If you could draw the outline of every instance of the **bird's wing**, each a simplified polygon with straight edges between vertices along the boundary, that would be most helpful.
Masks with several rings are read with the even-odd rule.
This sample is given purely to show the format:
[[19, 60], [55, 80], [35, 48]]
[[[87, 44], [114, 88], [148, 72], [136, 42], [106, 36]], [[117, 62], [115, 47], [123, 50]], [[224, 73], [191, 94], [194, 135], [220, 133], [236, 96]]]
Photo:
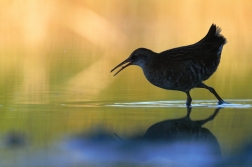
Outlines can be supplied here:
[[180, 63], [196, 61], [197, 62], [202, 62], [206, 65], [209, 65], [215, 61], [220, 59], [220, 57], [223, 45], [227, 42], [224, 36], [220, 34], [221, 30], [220, 28], [213, 24], [212, 24], [206, 36], [196, 43], [191, 45], [185, 46], [180, 47], [164, 51], [158, 54], [161, 57], [162, 61], [170, 61], [175, 62], [172, 64]]
[[184, 63], [188, 61], [197, 61], [200, 57], [199, 48], [192, 46], [194, 45], [188, 45], [190, 46], [185, 46], [172, 49], [164, 51], [164, 52], [159, 53], [160, 59], [159, 59], [160, 61], [165, 62], [169, 64], [171, 63], [176, 65], [177, 64]]

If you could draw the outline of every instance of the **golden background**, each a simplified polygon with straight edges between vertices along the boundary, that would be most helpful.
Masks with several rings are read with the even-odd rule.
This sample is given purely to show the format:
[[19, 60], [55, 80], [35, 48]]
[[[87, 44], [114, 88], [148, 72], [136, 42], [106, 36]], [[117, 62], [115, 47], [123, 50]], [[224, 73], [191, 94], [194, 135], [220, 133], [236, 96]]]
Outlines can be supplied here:
[[[249, 98], [251, 93], [249, 85], [251, 70], [250, 59], [250, 45], [252, 38], [252, 28], [250, 20], [252, 1], [157, 1], [120, 1], [116, 0], [104, 1], [56, 1], [37, 1], [28, 0], [24, 1], [2, 1], [0, 7], [0, 68], [0, 90], [5, 96], [1, 99], [6, 102], [21, 103], [47, 103], [54, 99], [48, 92], [52, 89], [58, 89], [59, 85], [68, 91], [63, 100], [77, 99], [88, 100], [95, 100], [99, 98], [103, 100], [120, 98], [126, 100], [122, 96], [114, 98], [116, 94], [127, 93], [124, 89], [132, 89], [132, 84], [135, 84], [132, 99], [139, 95], [143, 99], [151, 94], [156, 98], [167, 98], [174, 99], [172, 95], [183, 100], [184, 94], [160, 90], [147, 83], [140, 69], [129, 68], [121, 73], [115, 78], [109, 72], [117, 64], [128, 57], [132, 51], [139, 47], [145, 47], [157, 52], [179, 46], [191, 44], [201, 39], [207, 32], [211, 24], [215, 23], [222, 28], [222, 34], [227, 38], [228, 42], [224, 47], [220, 66], [209, 82], [218, 91], [220, 95], [225, 94], [224, 98]], [[140, 81], [141, 85], [137, 84], [136, 80]], [[9, 88], [13, 86], [15, 90]]]

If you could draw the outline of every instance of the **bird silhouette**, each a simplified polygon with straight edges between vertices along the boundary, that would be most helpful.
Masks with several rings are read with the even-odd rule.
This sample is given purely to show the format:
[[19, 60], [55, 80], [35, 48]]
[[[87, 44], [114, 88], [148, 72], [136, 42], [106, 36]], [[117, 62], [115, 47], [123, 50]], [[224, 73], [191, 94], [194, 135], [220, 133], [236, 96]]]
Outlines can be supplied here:
[[191, 89], [196, 88], [204, 88], [209, 90], [218, 100], [219, 105], [226, 103], [217, 93], [214, 88], [207, 86], [202, 82], [206, 80], [216, 71], [218, 66], [220, 62], [223, 45], [227, 42], [225, 37], [220, 33], [221, 29], [214, 24], [212, 24], [206, 36], [198, 42], [194, 44], [171, 49], [164, 51], [160, 53], [157, 53], [145, 48], [138, 48], [124, 61], [111, 70], [112, 72], [119, 67], [122, 66], [120, 70], [113, 75], [115, 76], [122, 70], [127, 67], [131, 65], [136, 65], [141, 67], [147, 80], [154, 85], [161, 88], [169, 90], [174, 90], [181, 91], [186, 93], [187, 97], [186, 105], [191, 106], [192, 99], [190, 95]]

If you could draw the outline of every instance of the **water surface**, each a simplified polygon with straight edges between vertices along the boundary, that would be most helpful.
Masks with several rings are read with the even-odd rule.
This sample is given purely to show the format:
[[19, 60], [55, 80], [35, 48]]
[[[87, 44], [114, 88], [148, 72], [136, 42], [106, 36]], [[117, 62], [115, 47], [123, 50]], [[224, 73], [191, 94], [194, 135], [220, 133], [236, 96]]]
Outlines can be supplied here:
[[[130, 164], [160, 165], [173, 164], [193, 164], [216, 163], [215, 158], [201, 153], [191, 152], [187, 161], [181, 157], [177, 157], [172, 153], [167, 153], [168, 150], [180, 151], [185, 149], [196, 150], [201, 150], [205, 153], [208, 148], [200, 142], [186, 143], [181, 149], [181, 142], [177, 147], [175, 142], [175, 144], [164, 145], [161, 141], [157, 146], [144, 141], [139, 143], [139, 138], [143, 137], [149, 127], [156, 123], [164, 121], [184, 118], [188, 114], [183, 100], [180, 101], [157, 101], [135, 102], [107, 102], [103, 101], [89, 102], [69, 102], [60, 104], [40, 105], [23, 105], [1, 106], [1, 127], [4, 129], [1, 133], [1, 150], [0, 155], [5, 158], [0, 163], [6, 166], [32, 166], [39, 162], [40, 166], [60, 166], [64, 164], [67, 166], [78, 165], [99, 165], [98, 162], [112, 165], [116, 165], [121, 163]], [[192, 106], [190, 117], [192, 121], [205, 120], [215, 113], [216, 109], [220, 109], [212, 119], [205, 123], [202, 127], [208, 130], [211, 135], [215, 137], [221, 151], [221, 158], [228, 159], [233, 156], [240, 156], [241, 152], [245, 145], [250, 143], [252, 126], [251, 121], [251, 100], [237, 99], [232, 100], [226, 100], [233, 105], [223, 106], [218, 106], [214, 100], [195, 100]], [[135, 150], [135, 145], [139, 146], [139, 149]], [[158, 150], [158, 153], [152, 150]]]

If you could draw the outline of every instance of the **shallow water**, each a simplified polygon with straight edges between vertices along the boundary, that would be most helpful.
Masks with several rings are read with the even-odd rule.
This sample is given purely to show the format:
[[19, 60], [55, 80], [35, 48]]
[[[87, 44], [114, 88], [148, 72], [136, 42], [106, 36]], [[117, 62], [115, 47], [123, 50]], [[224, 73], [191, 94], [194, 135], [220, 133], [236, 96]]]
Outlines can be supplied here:
[[[199, 121], [205, 121], [200, 130], [207, 130], [207, 136], [213, 136], [215, 145], [220, 148], [219, 153], [211, 153], [216, 146], [212, 146], [212, 139], [204, 136], [206, 132], [200, 132], [184, 119], [187, 114], [187, 109], [183, 101], [170, 101], [110, 102], [101, 101], [91, 102], [69, 102], [60, 104], [40, 105], [25, 105], [1, 106], [1, 123], [2, 127], [7, 126], [6, 130], [1, 132], [0, 154], [2, 158], [0, 166], [76, 166], [89, 165], [100, 166], [101, 164], [109, 166], [132, 165], [166, 166], [168, 164], [181, 166], [186, 165], [202, 165], [206, 166], [217, 165], [223, 166], [228, 165], [233, 156], [243, 159], [243, 149], [250, 144], [250, 140], [252, 136], [252, 125], [251, 121], [252, 113], [252, 99], [226, 99], [231, 104], [223, 106], [218, 106], [215, 100], [194, 100], [191, 109], [190, 119], [192, 122]], [[149, 127], [157, 123], [165, 120], [169, 122], [166, 128], [174, 128], [179, 131], [170, 130], [168, 140], [157, 142], [149, 142], [144, 136]], [[190, 132], [189, 138], [185, 140], [186, 135], [176, 138], [171, 136], [186, 133]], [[185, 124], [181, 130], [179, 124], [170, 123], [169, 120], [179, 120], [181, 124]], [[168, 132], [161, 132], [164, 134]]]
[[[252, 107], [250, 104], [252, 101], [251, 99], [229, 99], [225, 100], [228, 102], [227, 104], [219, 105], [216, 104], [216, 100], [194, 100], [194, 102], [191, 106], [194, 108], [195, 107], [200, 107], [207, 108], [205, 107], [218, 108], [216, 107], [225, 108], [250, 108]], [[163, 107], [167, 108], [170, 107], [174, 108], [179, 107], [185, 107], [185, 101], [181, 101], [154, 101], [138, 102], [116, 103], [105, 106], [122, 107], [152, 107], [154, 108]]]

